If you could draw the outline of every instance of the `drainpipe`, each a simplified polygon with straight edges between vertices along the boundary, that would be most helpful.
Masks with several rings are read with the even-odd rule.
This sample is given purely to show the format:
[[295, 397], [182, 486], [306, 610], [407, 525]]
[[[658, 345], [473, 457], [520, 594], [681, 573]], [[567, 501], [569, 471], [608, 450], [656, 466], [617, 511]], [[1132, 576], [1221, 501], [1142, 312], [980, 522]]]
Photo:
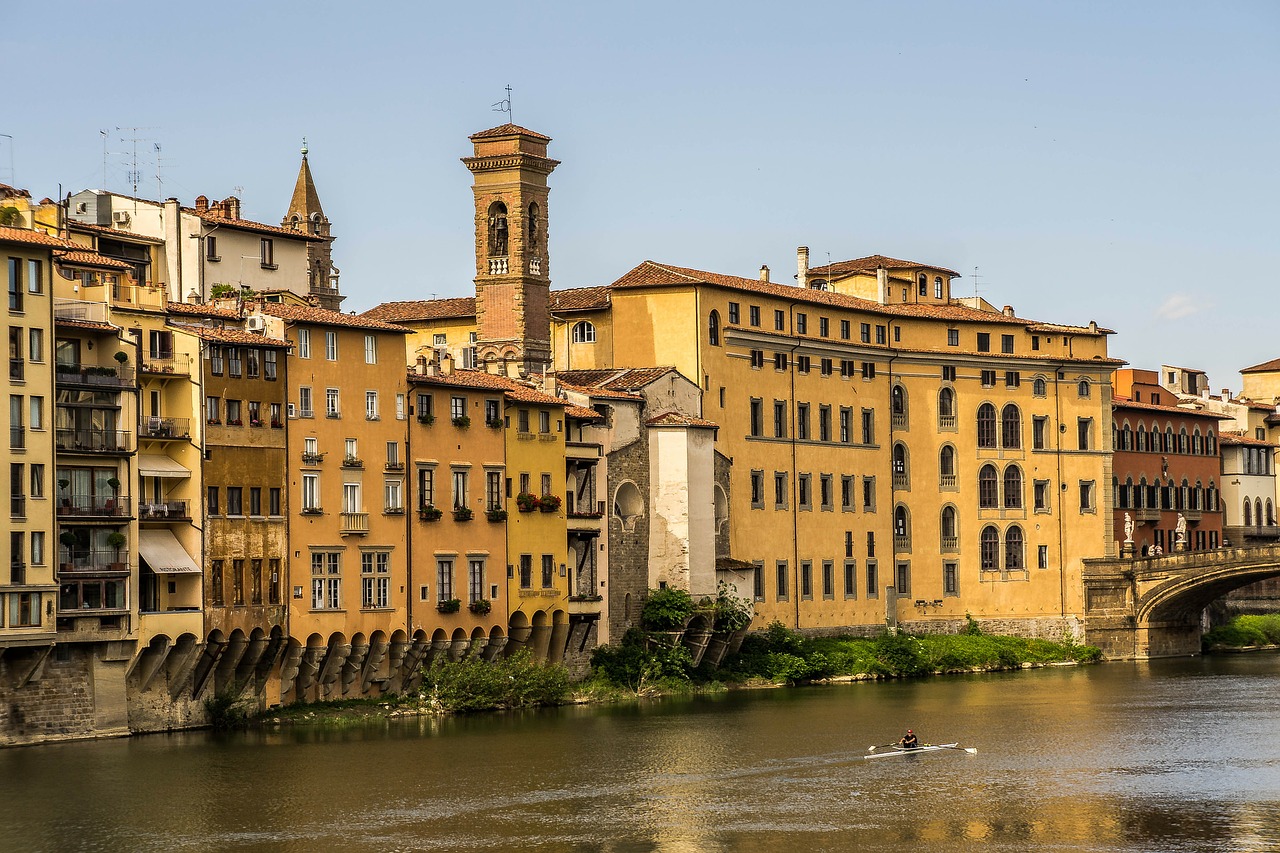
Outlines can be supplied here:
[[795, 392], [795, 359], [794, 354], [801, 342], [794, 332], [794, 306], [798, 303], [791, 301], [788, 306], [789, 329], [793, 340], [788, 352], [788, 370], [790, 386], [789, 396], [790, 402], [789, 434], [791, 454], [791, 515], [793, 527], [793, 556], [792, 565], [793, 583], [792, 588], [795, 616], [795, 629], [800, 629], [800, 602], [801, 598], [799, 553], [798, 546], [798, 471], [796, 426], [797, 422], [797, 404]]
[[895, 610], [894, 614], [895, 628], [898, 621], [897, 606], [897, 562], [898, 552], [896, 530], [896, 490], [894, 465], [895, 435], [893, 420], [894, 416], [892, 399], [893, 385], [893, 364], [898, 356], [896, 352], [889, 357], [886, 373], [888, 386], [889, 412], [889, 423], [888, 442], [890, 450], [890, 503], [889, 507], [891, 532], [890, 551], [892, 558], [890, 570], [895, 592], [894, 599]]
[[1065, 532], [1065, 497], [1067, 488], [1063, 478], [1061, 437], [1063, 433], [1061, 421], [1060, 392], [1061, 387], [1059, 377], [1063, 372], [1066, 363], [1060, 363], [1054, 367], [1054, 391], [1056, 432], [1054, 436], [1057, 479], [1060, 484], [1057, 518], [1058, 522], [1058, 544], [1060, 591], [1060, 615], [1065, 618], [1066, 614], [1066, 583], [1063, 540]]

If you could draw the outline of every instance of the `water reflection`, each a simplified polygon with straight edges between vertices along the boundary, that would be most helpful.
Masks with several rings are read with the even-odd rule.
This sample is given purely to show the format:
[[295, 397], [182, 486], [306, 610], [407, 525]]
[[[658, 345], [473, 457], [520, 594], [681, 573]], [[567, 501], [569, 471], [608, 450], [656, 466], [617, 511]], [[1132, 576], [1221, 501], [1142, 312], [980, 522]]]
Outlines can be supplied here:
[[[570, 851], [681, 853], [688, 851], [870, 851], [982, 849], [1000, 851], [1259, 851], [1280, 849], [1280, 713], [1269, 699], [1280, 686], [1280, 657], [1256, 657], [1093, 667], [900, 683], [731, 694], [719, 697], [447, 719], [405, 718], [340, 728], [291, 728], [226, 737], [197, 733], [0, 751], [0, 790], [9, 820], [0, 825], [0, 850], [283, 851], [345, 850]], [[866, 746], [891, 740], [908, 724], [929, 740], [954, 739], [979, 748], [979, 754], [943, 753], [865, 762]]]

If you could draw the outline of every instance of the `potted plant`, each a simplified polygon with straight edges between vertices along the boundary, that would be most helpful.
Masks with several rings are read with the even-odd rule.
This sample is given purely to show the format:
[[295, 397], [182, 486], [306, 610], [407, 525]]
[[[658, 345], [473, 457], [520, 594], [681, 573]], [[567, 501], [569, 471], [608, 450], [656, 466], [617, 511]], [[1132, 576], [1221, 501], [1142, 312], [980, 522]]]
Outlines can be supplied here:
[[537, 496], [526, 492], [517, 493], [516, 500], [518, 511], [526, 513], [531, 512], [538, 508], [539, 502]]
[[557, 511], [561, 505], [561, 498], [555, 495], [548, 494], [540, 497], [537, 503], [539, 510], [545, 513], [551, 513]]
[[432, 505], [428, 505], [421, 508], [419, 514], [422, 521], [433, 522], [439, 520], [443, 514], [442, 510]]
[[417, 416], [418, 422], [429, 425], [435, 423], [435, 416], [426, 412], [420, 412]]
[[128, 355], [123, 351], [117, 351], [114, 355], [114, 359], [122, 366], [128, 362]]
[[113, 476], [106, 481], [108, 486], [115, 492], [118, 493], [119, 488], [122, 482], [117, 478]]
[[486, 517], [489, 522], [499, 523], [505, 521], [508, 516], [507, 510], [500, 508], [491, 508], [486, 511]]
[[460, 506], [453, 509], [453, 516], [456, 522], [457, 521], [463, 522], [472, 520], [474, 514], [471, 508], [464, 506]]
[[495, 429], [501, 429], [504, 425], [502, 418], [491, 418], [486, 420], [486, 426]]
[[490, 613], [491, 609], [491, 602], [486, 599], [476, 599], [469, 603], [468, 608], [471, 612], [478, 615], [482, 615]]
[[463, 415], [452, 418], [452, 424], [457, 427], [466, 428], [470, 426], [471, 421], [469, 416], [465, 415]]
[[60, 543], [70, 551], [76, 544], [76, 535], [69, 531], [65, 531], [60, 534], [59, 539]]
[[460, 610], [461, 603], [459, 599], [454, 598], [437, 601], [437, 611], [443, 614], [456, 613]]
[[123, 562], [120, 558], [120, 549], [126, 544], [126, 536], [118, 531], [114, 531], [106, 537], [106, 544], [115, 551], [115, 561], [112, 565], [113, 570], [123, 570]]
[[65, 490], [70, 486], [70, 481], [64, 478], [60, 478], [57, 482], [60, 490]]

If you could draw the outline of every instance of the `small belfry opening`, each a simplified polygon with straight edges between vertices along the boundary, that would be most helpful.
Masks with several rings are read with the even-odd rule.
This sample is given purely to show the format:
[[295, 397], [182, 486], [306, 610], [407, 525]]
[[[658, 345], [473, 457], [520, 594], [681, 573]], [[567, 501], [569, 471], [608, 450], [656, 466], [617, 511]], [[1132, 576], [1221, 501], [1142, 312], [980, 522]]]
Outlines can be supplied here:
[[509, 236], [508, 231], [508, 212], [506, 204], [498, 200], [490, 205], [487, 212], [488, 234], [487, 244], [489, 257], [506, 257], [508, 253]]

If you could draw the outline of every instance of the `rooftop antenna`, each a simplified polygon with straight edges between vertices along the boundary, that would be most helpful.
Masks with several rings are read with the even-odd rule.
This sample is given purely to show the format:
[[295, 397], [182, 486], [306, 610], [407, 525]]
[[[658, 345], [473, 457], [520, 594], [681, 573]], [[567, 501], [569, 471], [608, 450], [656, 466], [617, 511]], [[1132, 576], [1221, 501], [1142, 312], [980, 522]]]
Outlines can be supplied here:
[[141, 181], [142, 175], [138, 165], [138, 142], [143, 141], [151, 141], [138, 135], [139, 131], [156, 129], [152, 127], [122, 127], [116, 126], [116, 131], [128, 131], [132, 133], [132, 137], [122, 137], [119, 141], [132, 143], [132, 150], [131, 159], [132, 167], [129, 171], [128, 178], [132, 186], [132, 196], [134, 204], [134, 215], [137, 215], [138, 186]]
[[974, 295], [975, 299], [979, 297], [979, 267], [975, 265], [973, 274], [974, 288]]
[[508, 116], [508, 123], [513, 123], [513, 118], [511, 98], [512, 88], [509, 84], [504, 88], [507, 94], [506, 98], [492, 105], [492, 111], [506, 112]]
[[164, 199], [162, 171], [164, 164], [174, 162], [169, 158], [161, 157], [161, 145], [154, 142], [153, 147], [156, 161], [155, 165], [156, 169], [155, 177], [157, 184], [157, 197], [159, 201]]
[[109, 134], [109, 130], [102, 128], [99, 132], [102, 138], [103, 150], [103, 179], [101, 187], [104, 192], [107, 188], [108, 172], [108, 161], [109, 153], [108, 148]]
[[13, 186], [17, 187], [16, 172], [14, 164], [14, 137], [9, 134], [0, 133], [0, 137], [6, 138], [8, 142], [10, 164], [9, 175], [9, 183]]

